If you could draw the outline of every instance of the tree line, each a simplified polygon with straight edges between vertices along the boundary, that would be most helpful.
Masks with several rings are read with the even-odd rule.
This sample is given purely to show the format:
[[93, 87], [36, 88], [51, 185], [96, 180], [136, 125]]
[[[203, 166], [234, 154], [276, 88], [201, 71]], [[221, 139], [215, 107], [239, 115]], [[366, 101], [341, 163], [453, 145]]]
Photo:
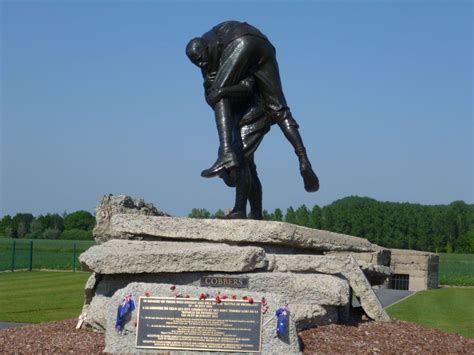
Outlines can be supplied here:
[[[285, 213], [278, 207], [273, 212], [263, 211], [264, 220], [282, 221], [307, 227], [326, 230], [365, 238], [374, 243], [389, 248], [411, 249], [435, 252], [460, 253], [474, 253], [474, 205], [460, 201], [456, 201], [448, 205], [425, 205], [409, 203], [382, 202], [367, 197], [350, 196], [336, 201], [329, 205], [322, 207], [316, 205], [310, 208], [304, 205], [297, 208], [289, 207]], [[220, 210], [213, 214], [204, 209], [194, 208], [188, 216], [194, 218], [218, 218], [225, 213]]]
[[[426, 205], [407, 203], [382, 202], [366, 197], [351, 196], [336, 201], [324, 207], [316, 205], [309, 209], [305, 204], [297, 208], [290, 207], [284, 212], [278, 207], [272, 212], [263, 210], [264, 220], [282, 221], [293, 224], [366, 238], [373, 243], [390, 248], [411, 249], [438, 252], [474, 253], [474, 205], [460, 201], [456, 201], [448, 205]], [[68, 214], [47, 214], [36, 217], [29, 213], [19, 213], [14, 216], [5, 215], [0, 221], [0, 237], [38, 239], [63, 239], [76, 240], [93, 239], [92, 230], [95, 225], [95, 217], [89, 212], [81, 210]], [[224, 211], [220, 210], [212, 213], [202, 208], [194, 208], [188, 216], [192, 218], [219, 218], [224, 216]]]
[[37, 218], [30, 213], [19, 213], [12, 217], [9, 215], [4, 216], [0, 221], [0, 235], [9, 238], [42, 239], [86, 240], [93, 239], [92, 230], [95, 225], [95, 217], [88, 211], [81, 210], [68, 214], [64, 213], [63, 215], [53, 214], [39, 215]]

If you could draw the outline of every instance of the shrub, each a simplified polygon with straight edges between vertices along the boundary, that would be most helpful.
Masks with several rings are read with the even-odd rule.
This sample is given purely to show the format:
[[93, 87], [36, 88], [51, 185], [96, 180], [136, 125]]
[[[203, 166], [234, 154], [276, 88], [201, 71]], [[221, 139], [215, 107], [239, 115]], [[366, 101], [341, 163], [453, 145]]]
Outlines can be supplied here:
[[60, 239], [67, 240], [91, 240], [93, 239], [92, 232], [90, 231], [86, 231], [79, 229], [69, 229], [71, 230], [66, 230], [61, 233]]

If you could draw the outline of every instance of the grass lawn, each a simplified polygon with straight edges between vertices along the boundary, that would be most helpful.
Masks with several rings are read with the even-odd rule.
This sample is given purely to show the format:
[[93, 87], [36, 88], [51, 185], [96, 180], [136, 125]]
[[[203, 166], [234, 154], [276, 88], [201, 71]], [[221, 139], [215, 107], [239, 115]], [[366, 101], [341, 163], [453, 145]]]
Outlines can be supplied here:
[[394, 318], [419, 324], [427, 327], [436, 328], [447, 332], [456, 333], [470, 338], [474, 338], [474, 288], [442, 288], [440, 289], [428, 290], [419, 292], [406, 300], [387, 308], [389, 315]]
[[81, 272], [34, 272], [16, 272], [12, 273], [8, 272], [0, 273], [0, 321], [7, 322], [14, 322], [37, 323], [49, 321], [66, 319], [78, 317], [82, 308], [84, 295], [83, 291], [85, 283], [90, 274]]
[[474, 254], [450, 254], [442, 253], [438, 256], [440, 257], [439, 270], [439, 284], [444, 285], [474, 286]]

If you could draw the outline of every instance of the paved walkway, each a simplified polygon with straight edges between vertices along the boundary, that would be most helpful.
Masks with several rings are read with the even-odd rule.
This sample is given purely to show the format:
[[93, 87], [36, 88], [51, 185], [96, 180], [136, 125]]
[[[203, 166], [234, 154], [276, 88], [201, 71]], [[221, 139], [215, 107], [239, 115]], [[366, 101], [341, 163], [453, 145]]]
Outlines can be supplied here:
[[[374, 290], [382, 305], [385, 308], [393, 304], [398, 302], [407, 297], [415, 293], [412, 291], [400, 290], [388, 289], [376, 289]], [[360, 304], [357, 299], [353, 299], [352, 303], [353, 307], [360, 307]]]
[[28, 323], [14, 323], [4, 322], [0, 322], [0, 330], [9, 328], [18, 327], [22, 326], [29, 325]]

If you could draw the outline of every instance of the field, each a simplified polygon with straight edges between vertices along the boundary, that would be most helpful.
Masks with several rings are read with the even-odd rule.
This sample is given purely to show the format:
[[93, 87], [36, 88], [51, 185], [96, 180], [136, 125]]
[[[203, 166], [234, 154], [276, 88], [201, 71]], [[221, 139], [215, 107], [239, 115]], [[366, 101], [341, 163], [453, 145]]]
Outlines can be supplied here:
[[83, 302], [83, 289], [86, 281], [90, 274], [82, 272], [17, 272], [13, 273], [0, 273], [0, 314], [0, 321], [9, 322], [39, 323], [48, 321], [75, 318], [80, 314]]
[[413, 296], [397, 304], [390, 306], [387, 310], [390, 316], [397, 319], [411, 322], [428, 327], [439, 329], [447, 332], [456, 333], [470, 338], [474, 338], [474, 288], [442, 288], [440, 289], [428, 290], [419, 292]]
[[[71, 270], [73, 266], [73, 259], [75, 264], [76, 270], [80, 270], [80, 266], [77, 257], [86, 249], [95, 244], [94, 241], [51, 240], [50, 240], [33, 240], [32, 261], [33, 269]], [[28, 269], [30, 264], [30, 244], [31, 240], [19, 239], [15, 241], [15, 256], [14, 265], [15, 269]], [[0, 271], [7, 270], [11, 270], [12, 264], [12, 253], [13, 243], [11, 239], [2, 239], [0, 241]], [[76, 250], [74, 254], [74, 243], [76, 246]]]
[[474, 254], [449, 254], [444, 253], [440, 254], [439, 275], [439, 283], [442, 285], [473, 286], [474, 286]]

